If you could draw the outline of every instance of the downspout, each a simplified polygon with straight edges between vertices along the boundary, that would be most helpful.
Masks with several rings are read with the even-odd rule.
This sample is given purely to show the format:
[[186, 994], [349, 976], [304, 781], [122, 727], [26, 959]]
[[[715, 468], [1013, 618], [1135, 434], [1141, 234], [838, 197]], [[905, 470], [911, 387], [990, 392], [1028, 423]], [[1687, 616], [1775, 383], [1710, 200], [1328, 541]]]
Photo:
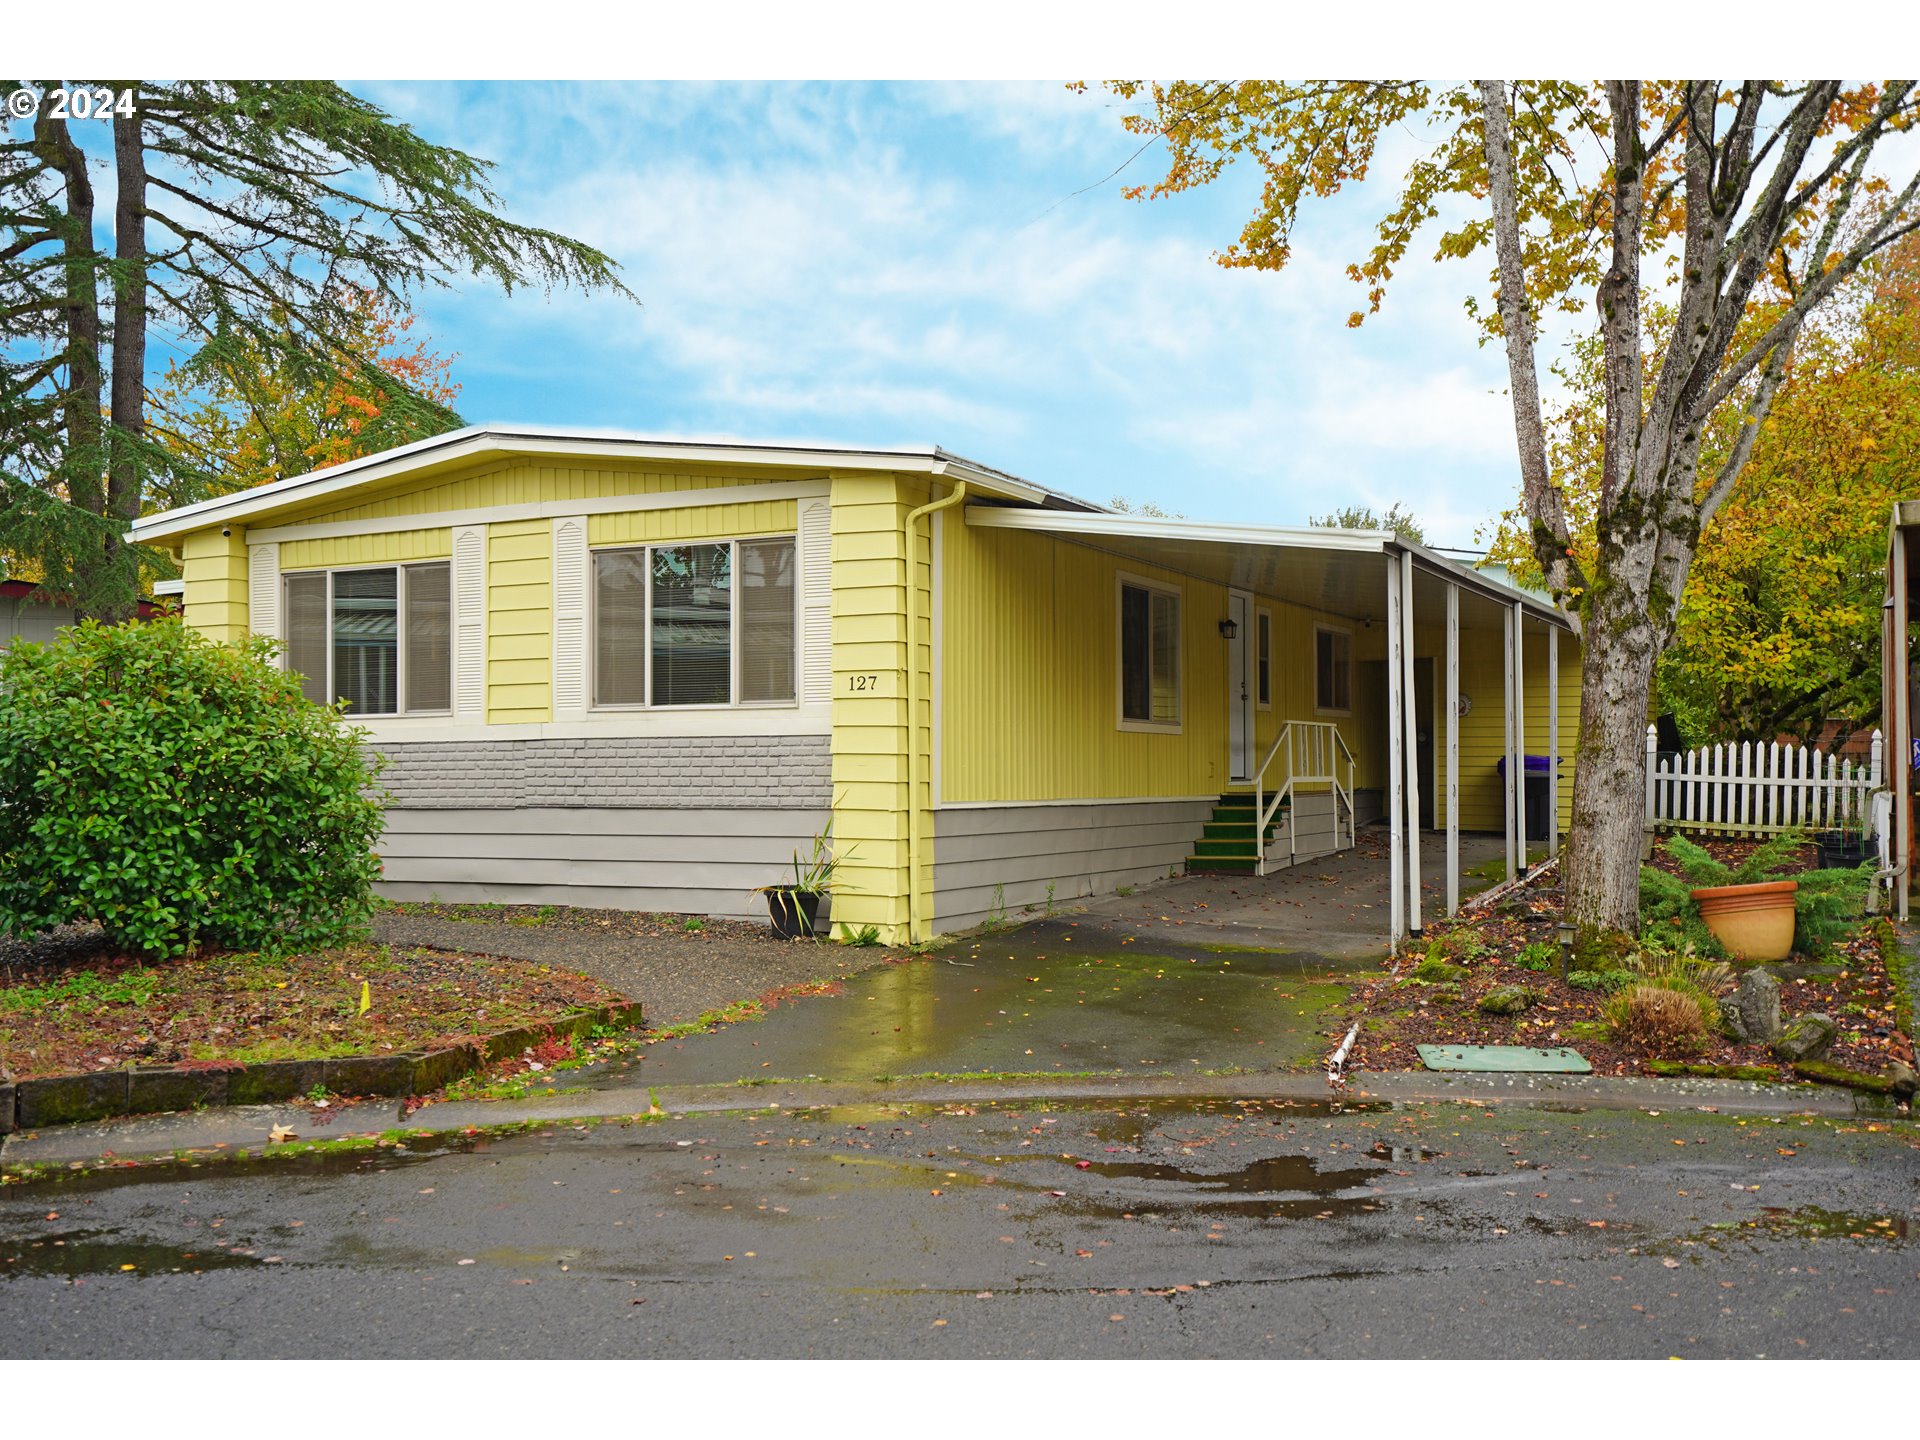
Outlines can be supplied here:
[[[907, 785], [908, 795], [907, 842], [907, 924], [909, 944], [924, 939], [925, 917], [917, 915], [916, 900], [921, 844], [918, 792], [919, 758], [917, 634], [917, 523], [924, 517], [962, 502], [967, 492], [967, 482], [959, 481], [945, 498], [927, 503], [909, 512], [903, 523], [904, 555], [906, 566], [905, 608], [906, 624]], [[930, 553], [930, 571], [938, 558]]]

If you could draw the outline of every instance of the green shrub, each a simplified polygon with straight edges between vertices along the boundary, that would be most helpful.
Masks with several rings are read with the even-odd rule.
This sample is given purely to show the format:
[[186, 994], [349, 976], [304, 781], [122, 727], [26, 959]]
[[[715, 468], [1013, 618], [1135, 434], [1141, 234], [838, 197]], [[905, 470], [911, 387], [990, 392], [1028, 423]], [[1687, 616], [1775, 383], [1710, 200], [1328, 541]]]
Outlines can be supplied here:
[[206, 946], [252, 949], [334, 943], [363, 933], [371, 915], [383, 803], [368, 792], [376, 770], [337, 711], [307, 702], [296, 677], [278, 668], [272, 643], [252, 637], [242, 646], [221, 645], [171, 620], [110, 627], [84, 623], [50, 645], [17, 643], [0, 658], [0, 931], [24, 936], [72, 922], [97, 922], [121, 949], [159, 958]]
[[1433, 936], [1427, 941], [1426, 954], [1428, 958], [1441, 961], [1470, 962], [1485, 954], [1489, 948], [1478, 930], [1470, 926], [1461, 926]]
[[1575, 989], [1613, 993], [1638, 983], [1641, 979], [1635, 972], [1627, 970], [1574, 970], [1569, 973], [1567, 983]]
[[1810, 870], [1788, 873], [1787, 868], [1809, 843], [1804, 831], [1786, 831], [1759, 846], [1736, 868], [1715, 860], [1704, 848], [1676, 834], [1663, 842], [1663, 848], [1685, 873], [1684, 880], [1643, 865], [1641, 873], [1641, 912], [1644, 931], [1665, 940], [1685, 942], [1703, 955], [1722, 956], [1725, 951], [1706, 928], [1689, 893], [1690, 888], [1757, 883], [1790, 878], [1796, 881], [1794, 949], [1808, 956], [1822, 956], [1848, 936], [1860, 920], [1876, 868], [1872, 861], [1852, 870]]

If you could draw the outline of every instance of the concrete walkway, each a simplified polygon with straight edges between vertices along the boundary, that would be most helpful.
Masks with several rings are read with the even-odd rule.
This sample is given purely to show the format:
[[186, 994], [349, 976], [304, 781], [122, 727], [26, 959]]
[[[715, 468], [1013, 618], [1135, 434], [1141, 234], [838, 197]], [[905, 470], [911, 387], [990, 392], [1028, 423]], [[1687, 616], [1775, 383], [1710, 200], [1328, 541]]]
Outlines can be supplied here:
[[[1126, 928], [1140, 943], [1219, 944], [1283, 951], [1332, 960], [1386, 955], [1389, 921], [1390, 877], [1387, 827], [1377, 824], [1360, 830], [1355, 847], [1261, 877], [1235, 874], [1196, 874], [1154, 885], [1131, 896], [1103, 896], [1086, 904], [1089, 919]], [[1420, 840], [1424, 918], [1437, 919], [1444, 913], [1445, 837], [1423, 832]], [[1466, 873], [1501, 859], [1504, 841], [1497, 835], [1473, 833], [1460, 836], [1461, 896], [1489, 887], [1483, 876]]]

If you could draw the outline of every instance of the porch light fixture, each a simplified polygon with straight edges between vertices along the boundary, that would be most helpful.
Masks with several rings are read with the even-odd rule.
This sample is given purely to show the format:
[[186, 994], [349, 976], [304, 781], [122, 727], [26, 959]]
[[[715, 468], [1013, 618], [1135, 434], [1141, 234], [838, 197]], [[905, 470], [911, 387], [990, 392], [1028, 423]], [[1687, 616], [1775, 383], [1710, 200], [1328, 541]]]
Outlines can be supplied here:
[[1558, 925], [1559, 958], [1560, 962], [1560, 978], [1564, 981], [1570, 972], [1575, 936], [1575, 928], [1571, 921], [1563, 916]]
[[1238, 622], [1231, 618], [1225, 618], [1218, 622], [1219, 633], [1225, 639], [1230, 641], [1236, 638], [1238, 630]]

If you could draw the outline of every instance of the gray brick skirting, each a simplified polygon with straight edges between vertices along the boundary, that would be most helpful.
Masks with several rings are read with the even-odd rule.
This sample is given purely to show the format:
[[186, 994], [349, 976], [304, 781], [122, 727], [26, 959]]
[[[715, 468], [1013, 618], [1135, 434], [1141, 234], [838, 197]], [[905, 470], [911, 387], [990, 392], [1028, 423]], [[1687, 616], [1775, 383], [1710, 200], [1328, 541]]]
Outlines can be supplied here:
[[741, 737], [618, 737], [577, 739], [385, 743], [373, 747], [388, 758], [381, 779], [396, 809], [598, 808], [702, 809], [821, 808], [831, 804], [831, 744], [825, 735]]

